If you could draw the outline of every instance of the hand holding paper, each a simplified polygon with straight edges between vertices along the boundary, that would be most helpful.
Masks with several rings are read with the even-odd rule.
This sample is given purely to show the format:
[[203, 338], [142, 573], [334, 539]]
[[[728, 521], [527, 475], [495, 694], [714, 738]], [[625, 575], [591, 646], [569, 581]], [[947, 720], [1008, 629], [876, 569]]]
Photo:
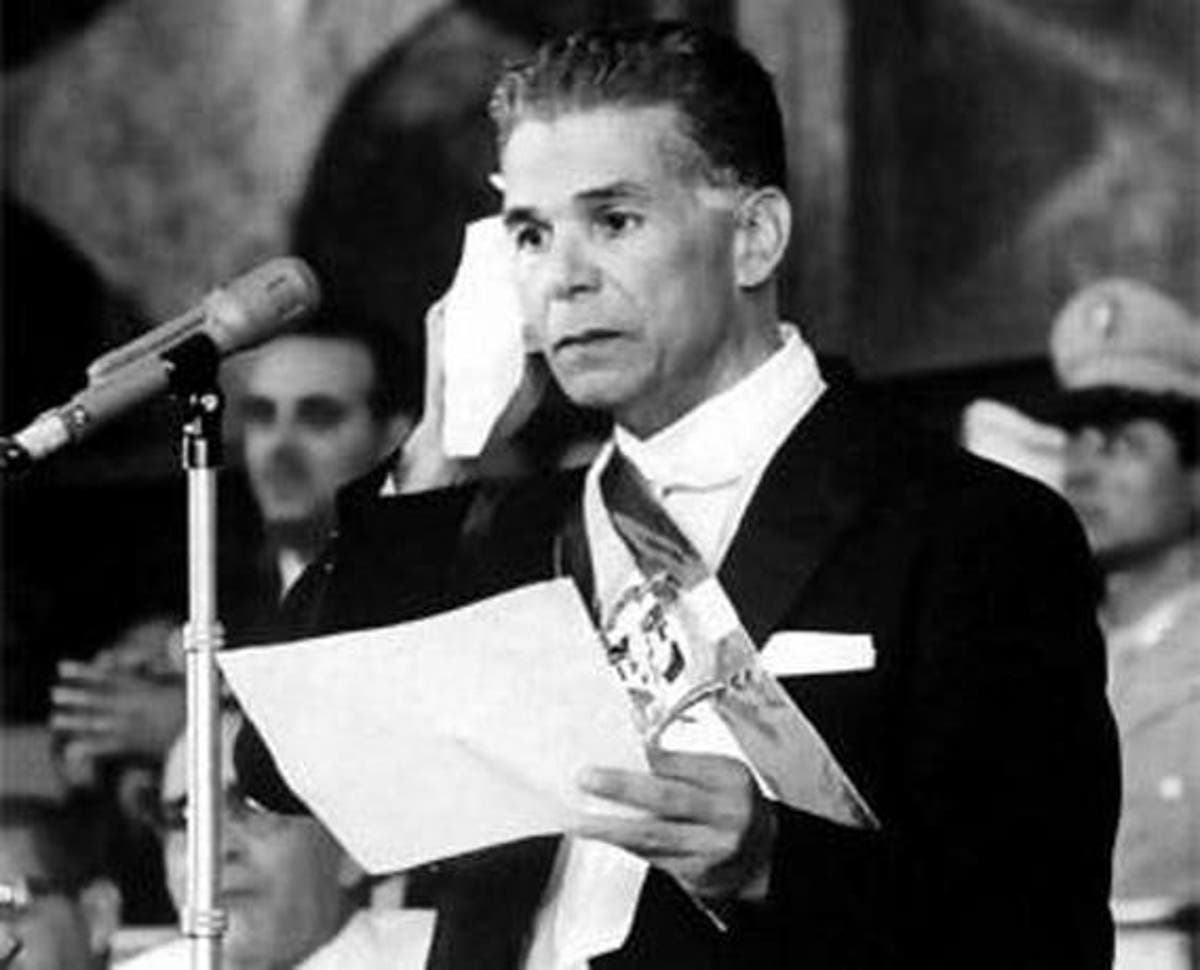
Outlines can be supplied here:
[[393, 871], [497, 843], [567, 830], [593, 802], [576, 787], [580, 770], [594, 764], [643, 771], [646, 764], [624, 691], [608, 669], [582, 602], [571, 581], [560, 580], [527, 587], [442, 615], [396, 626], [223, 654], [219, 662], [231, 687], [261, 732], [287, 782], [363, 866], [373, 872]]
[[621, 847], [674, 876], [692, 894], [703, 899], [760, 899], [765, 896], [775, 838], [774, 815], [748, 768], [738, 760], [723, 755], [678, 752], [649, 748], [651, 775], [615, 769], [596, 769], [585, 775], [585, 789], [599, 797], [642, 810], [644, 814], [621, 816], [594, 814], [583, 819], [575, 834]]

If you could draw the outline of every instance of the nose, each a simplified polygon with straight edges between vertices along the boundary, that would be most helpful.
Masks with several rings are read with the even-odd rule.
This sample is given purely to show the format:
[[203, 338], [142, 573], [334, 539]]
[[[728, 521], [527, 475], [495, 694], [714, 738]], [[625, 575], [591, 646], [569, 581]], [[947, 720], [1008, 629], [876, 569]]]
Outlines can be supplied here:
[[600, 276], [599, 271], [589, 251], [587, 243], [579, 232], [563, 231], [556, 234], [546, 254], [546, 272], [549, 284], [549, 292], [552, 299], [569, 300], [598, 289]]
[[231, 813], [227, 809], [221, 813], [220, 853], [223, 866], [236, 862], [243, 858], [246, 849], [245, 832], [237, 820], [231, 817]]
[[271, 425], [269, 430], [265, 431], [259, 442], [259, 447], [263, 457], [274, 462], [285, 460], [294, 461], [303, 450], [301, 432], [296, 422], [288, 420], [278, 420]]

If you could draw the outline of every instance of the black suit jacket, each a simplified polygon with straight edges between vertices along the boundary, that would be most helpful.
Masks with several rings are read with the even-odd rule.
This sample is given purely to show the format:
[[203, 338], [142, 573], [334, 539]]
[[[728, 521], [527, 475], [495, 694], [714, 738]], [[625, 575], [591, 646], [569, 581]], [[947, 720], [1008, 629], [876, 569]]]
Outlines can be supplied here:
[[[1088, 550], [1067, 506], [1038, 484], [927, 441], [868, 408], [849, 391], [831, 390], [773, 457], [718, 573], [748, 632], [760, 646], [777, 629], [870, 633], [878, 661], [870, 671], [784, 679], [784, 684], [880, 817], [880, 831], [851, 830], [781, 806], [768, 902], [737, 907], [728, 933], [717, 932], [667, 876], [652, 870], [626, 947], [593, 963], [600, 968], [800, 967], [809, 970], [862, 967], [1103, 967], [1111, 963], [1110, 854], [1119, 797], [1115, 732], [1106, 700], [1103, 645], [1094, 621], [1094, 590]], [[378, 482], [369, 480], [347, 494], [341, 533], [293, 606], [315, 633], [382, 624], [428, 613], [586, 564], [577, 547], [582, 474], [571, 473], [500, 489], [462, 489], [397, 500], [374, 499]], [[516, 967], [552, 858], [555, 841], [540, 838], [442, 864], [434, 893], [440, 912], [431, 967]]]

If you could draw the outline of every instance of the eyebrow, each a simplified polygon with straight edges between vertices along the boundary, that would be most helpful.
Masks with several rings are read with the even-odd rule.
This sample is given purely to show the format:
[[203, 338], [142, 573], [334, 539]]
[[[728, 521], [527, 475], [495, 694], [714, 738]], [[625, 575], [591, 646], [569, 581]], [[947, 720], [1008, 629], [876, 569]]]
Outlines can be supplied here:
[[[621, 180], [581, 192], [573, 197], [573, 201], [591, 205], [602, 204], [623, 201], [648, 201], [652, 196], [651, 191], [643, 184], [628, 180]], [[510, 229], [516, 225], [542, 221], [535, 206], [515, 206], [504, 211], [502, 219], [504, 226]]]
[[603, 186], [580, 193], [578, 198], [583, 201], [592, 203], [631, 200], [647, 201], [652, 194], [646, 186], [640, 183], [626, 180]]

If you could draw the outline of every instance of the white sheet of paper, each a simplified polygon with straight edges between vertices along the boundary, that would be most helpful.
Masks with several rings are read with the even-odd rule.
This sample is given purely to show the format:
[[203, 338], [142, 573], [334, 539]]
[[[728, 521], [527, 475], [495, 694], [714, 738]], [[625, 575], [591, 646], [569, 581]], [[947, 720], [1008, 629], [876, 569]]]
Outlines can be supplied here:
[[499, 217], [491, 217], [467, 225], [462, 257], [445, 302], [444, 341], [443, 353], [445, 369], [443, 447], [448, 456], [466, 458], [479, 456], [493, 426], [519, 386], [523, 373], [526, 352], [522, 331], [522, 316], [511, 267], [511, 246]]
[[451, 612], [405, 624], [221, 654], [218, 663], [241, 704], [256, 723], [288, 783], [368, 872], [387, 872], [514, 839], [563, 831], [578, 812], [598, 806], [575, 787], [579, 771], [587, 764], [648, 770], [625, 691], [609, 667], [574, 583], [561, 579], [518, 589]]

